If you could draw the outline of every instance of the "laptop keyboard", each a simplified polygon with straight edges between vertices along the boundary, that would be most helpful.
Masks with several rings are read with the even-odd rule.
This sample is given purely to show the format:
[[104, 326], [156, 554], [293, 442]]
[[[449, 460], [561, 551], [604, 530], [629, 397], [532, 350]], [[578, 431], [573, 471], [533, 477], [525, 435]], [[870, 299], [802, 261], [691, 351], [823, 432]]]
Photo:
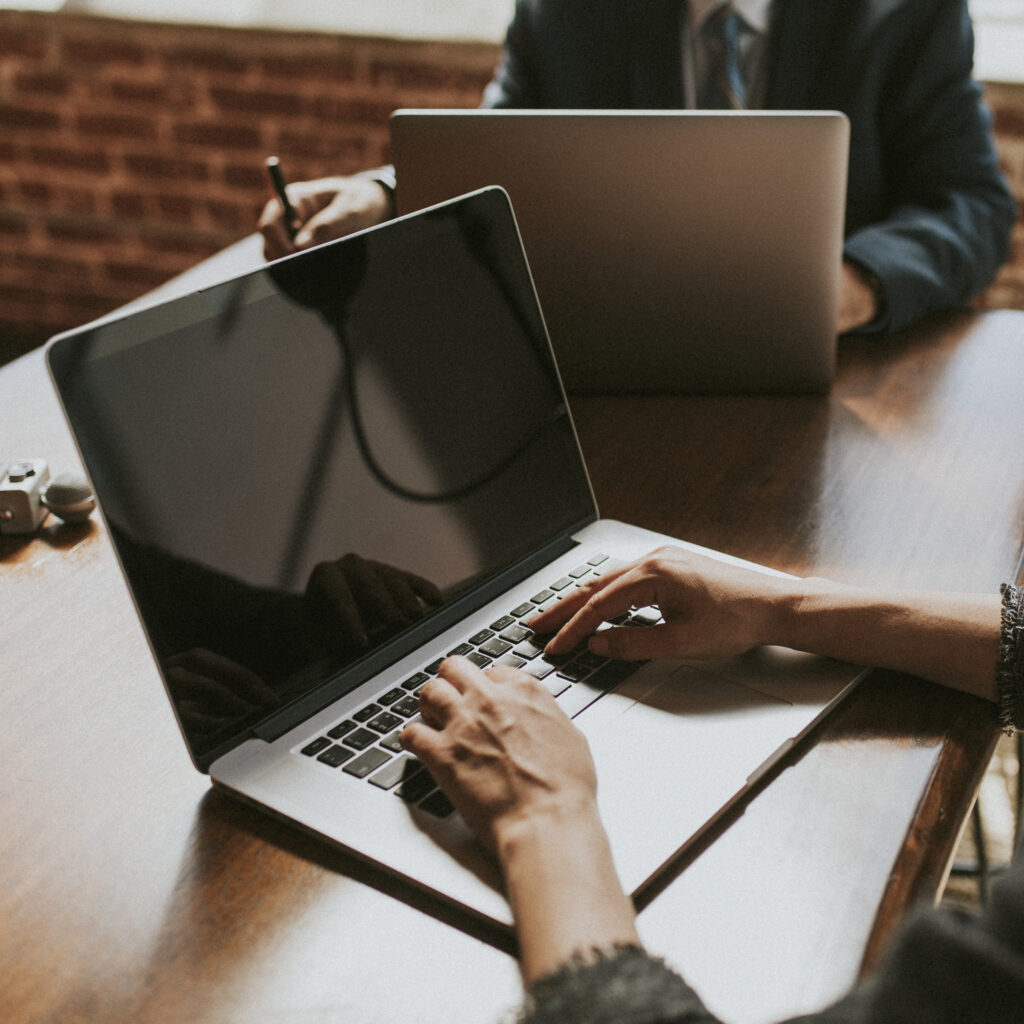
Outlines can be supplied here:
[[[520, 669], [539, 680], [571, 717], [615, 687], [640, 666], [638, 662], [615, 661], [591, 653], [583, 642], [576, 650], [559, 656], [545, 654], [543, 648], [549, 637], [539, 637], [523, 623], [573, 588], [596, 576], [613, 564], [607, 555], [598, 553], [450, 650], [321, 733], [300, 748], [300, 754], [394, 795], [437, 817], [447, 817], [455, 810], [420, 762], [401, 747], [397, 736], [408, 723], [419, 720], [418, 694], [424, 685], [435, 675], [446, 656], [462, 655], [482, 669], [494, 664]], [[645, 626], [661, 621], [658, 607], [635, 609], [613, 621], [615, 625]]]

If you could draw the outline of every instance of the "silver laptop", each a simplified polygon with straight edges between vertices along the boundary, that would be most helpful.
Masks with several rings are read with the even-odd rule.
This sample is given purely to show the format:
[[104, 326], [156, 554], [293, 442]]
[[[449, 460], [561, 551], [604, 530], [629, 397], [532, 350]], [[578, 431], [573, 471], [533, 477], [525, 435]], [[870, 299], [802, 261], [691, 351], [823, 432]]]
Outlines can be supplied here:
[[845, 204], [849, 126], [844, 114], [832, 112], [401, 110], [392, 115], [390, 127], [399, 212], [407, 213], [483, 186], [500, 184], [511, 196], [564, 382], [569, 392], [819, 392], [827, 390], [834, 376], [838, 292]]
[[[492, 920], [510, 923], [498, 871], [426, 773], [396, 742], [398, 731], [417, 714], [417, 692], [448, 653], [519, 666], [541, 679], [588, 735], [597, 761], [601, 804], [624, 885], [637, 892], [847, 690], [857, 674], [850, 666], [771, 649], [719, 666], [654, 661], [640, 667], [580, 656], [549, 662], [523, 621], [617, 561], [639, 555], [670, 538], [599, 518], [507, 196], [494, 187], [283, 260], [184, 297], [59, 336], [49, 343], [48, 364], [194, 765], [218, 786]], [[639, 609], [638, 624], [657, 619], [657, 609]]]

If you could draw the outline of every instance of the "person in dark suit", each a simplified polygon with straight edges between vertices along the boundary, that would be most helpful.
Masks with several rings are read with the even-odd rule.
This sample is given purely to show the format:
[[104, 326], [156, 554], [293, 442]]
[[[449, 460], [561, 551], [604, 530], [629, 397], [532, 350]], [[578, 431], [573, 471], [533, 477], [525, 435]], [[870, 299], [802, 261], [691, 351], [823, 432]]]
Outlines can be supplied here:
[[[1016, 207], [1001, 175], [980, 87], [973, 79], [973, 33], [965, 0], [850, 0], [840, 5], [812, 0], [736, 0], [742, 71], [753, 105], [774, 109], [838, 109], [852, 122], [842, 293], [837, 330], [885, 333], [899, 330], [932, 311], [965, 305], [990, 283], [1007, 256]], [[518, 0], [497, 73], [484, 95], [484, 106], [519, 108], [671, 109], [703, 105], [699, 75], [708, 59], [701, 49], [702, 32], [720, 4], [712, 0]], [[379, 222], [391, 214], [388, 169], [347, 178], [329, 178], [288, 187], [300, 218], [294, 244], [289, 240], [278, 203], [269, 203], [260, 220], [268, 259]]]

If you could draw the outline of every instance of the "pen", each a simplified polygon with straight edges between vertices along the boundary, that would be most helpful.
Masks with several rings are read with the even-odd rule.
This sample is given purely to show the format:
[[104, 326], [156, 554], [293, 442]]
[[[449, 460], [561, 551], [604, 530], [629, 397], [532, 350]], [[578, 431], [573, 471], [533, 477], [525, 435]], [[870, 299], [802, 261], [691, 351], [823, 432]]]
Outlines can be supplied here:
[[277, 198], [282, 206], [285, 222], [285, 226], [290, 240], [294, 240], [297, 230], [296, 224], [298, 216], [287, 195], [284, 178], [278, 158], [274, 155], [265, 159], [265, 167], [269, 181]]

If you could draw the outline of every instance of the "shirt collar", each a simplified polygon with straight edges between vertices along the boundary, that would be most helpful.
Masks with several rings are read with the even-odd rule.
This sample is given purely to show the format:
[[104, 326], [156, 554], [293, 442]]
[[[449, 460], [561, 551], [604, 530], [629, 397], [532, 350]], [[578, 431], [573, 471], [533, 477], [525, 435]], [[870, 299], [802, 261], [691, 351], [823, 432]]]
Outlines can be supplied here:
[[[752, 30], [760, 34], [766, 33], [768, 27], [770, 10], [774, 0], [732, 0], [734, 8]], [[708, 15], [720, 4], [722, 0], [690, 0], [690, 8], [693, 25], [696, 31], [700, 29]]]

